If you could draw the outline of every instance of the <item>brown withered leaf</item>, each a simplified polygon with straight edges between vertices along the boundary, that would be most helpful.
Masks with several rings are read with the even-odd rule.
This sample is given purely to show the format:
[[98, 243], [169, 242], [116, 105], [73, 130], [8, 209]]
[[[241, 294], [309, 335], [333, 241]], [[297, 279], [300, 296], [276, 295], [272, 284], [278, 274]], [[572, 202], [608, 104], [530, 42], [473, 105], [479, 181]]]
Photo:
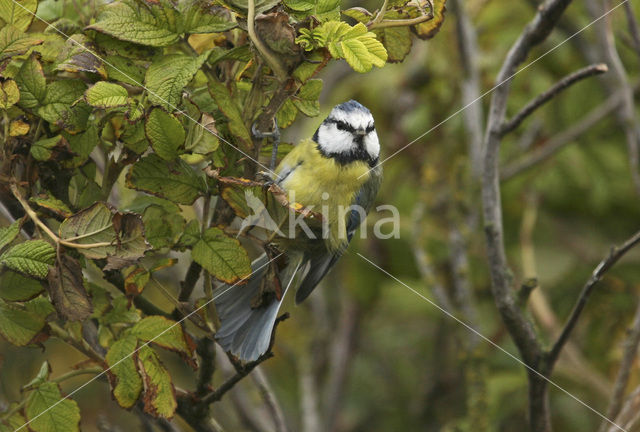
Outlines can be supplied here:
[[51, 268], [47, 276], [48, 284], [48, 291], [52, 299], [55, 308], [59, 315], [71, 321], [81, 321], [87, 318], [92, 312], [92, 306], [88, 295], [85, 289], [81, 266], [77, 260], [67, 255], [61, 255], [57, 265]]

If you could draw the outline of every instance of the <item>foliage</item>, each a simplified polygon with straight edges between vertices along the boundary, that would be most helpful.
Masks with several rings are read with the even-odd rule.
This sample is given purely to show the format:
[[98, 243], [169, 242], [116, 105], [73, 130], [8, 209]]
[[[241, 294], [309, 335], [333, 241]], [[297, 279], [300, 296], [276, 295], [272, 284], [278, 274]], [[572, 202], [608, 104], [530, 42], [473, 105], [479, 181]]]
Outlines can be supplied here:
[[[358, 73], [385, 66], [386, 60], [401, 61], [409, 52], [405, 31], [368, 31], [388, 19], [410, 19], [418, 6], [395, 1], [393, 8], [379, 12], [376, 22], [344, 23], [338, 1], [258, 1], [256, 23], [247, 23], [248, 2], [117, 0], [93, 9], [89, 3], [72, 8], [64, 2], [0, 0], [0, 108], [3, 142], [0, 160], [0, 196], [17, 220], [0, 229], [0, 335], [19, 347], [38, 347], [51, 338], [61, 341], [86, 355], [77, 374], [106, 370], [113, 397], [123, 409], [137, 407], [152, 418], [172, 419], [176, 414], [180, 398], [191, 401], [193, 393], [179, 393], [160, 348], [176, 353], [184, 363], [196, 369], [212, 359], [195, 357], [195, 340], [210, 340], [217, 322], [211, 305], [201, 314], [185, 316], [185, 311], [210, 302], [214, 283], [241, 283], [251, 272], [247, 241], [238, 239], [231, 226], [235, 215], [247, 216], [234, 199], [251, 188], [273, 212], [288, 211], [287, 206], [251, 179], [260, 168], [255, 162], [264, 144], [249, 131], [262, 114], [277, 118], [282, 129], [292, 124], [298, 114], [318, 116], [322, 81], [315, 76], [333, 60], [344, 59]], [[30, 431], [79, 431], [80, 413], [77, 403], [62, 392], [59, 365], [46, 363], [34, 381], [26, 386], [21, 400], [5, 415], [0, 413], [0, 431], [29, 422]], [[203, 271], [204, 298], [189, 299], [198, 278], [184, 281], [173, 311], [156, 308], [142, 296], [175, 265]], [[247, 25], [254, 26], [266, 49], [248, 36]], [[420, 33], [419, 26], [407, 21], [405, 30]], [[275, 65], [269, 51], [279, 53]], [[277, 74], [281, 66], [287, 76]]]

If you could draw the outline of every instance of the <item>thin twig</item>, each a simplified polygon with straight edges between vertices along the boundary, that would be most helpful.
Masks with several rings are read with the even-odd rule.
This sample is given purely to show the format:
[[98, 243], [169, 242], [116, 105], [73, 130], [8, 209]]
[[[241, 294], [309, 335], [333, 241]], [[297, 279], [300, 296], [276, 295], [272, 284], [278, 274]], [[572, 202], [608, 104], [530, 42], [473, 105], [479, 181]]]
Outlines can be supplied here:
[[[629, 381], [632, 367], [637, 356], [638, 348], [640, 341], [640, 303], [637, 307], [632, 326], [624, 343], [624, 351], [616, 379], [612, 396], [607, 411], [607, 418], [616, 419], [623, 406], [624, 395]], [[599, 431], [605, 432], [610, 424], [606, 421], [601, 424]]]
[[285, 432], [288, 430], [282, 408], [263, 370], [259, 366], [255, 368], [254, 372], [250, 377], [258, 388], [269, 413], [270, 413], [274, 423], [276, 432]]
[[601, 261], [583, 287], [576, 303], [563, 329], [549, 353], [548, 358], [548, 364], [552, 367], [559, 356], [560, 352], [567, 341], [579, 318], [593, 289], [601, 279], [604, 274], [621, 258], [631, 249], [640, 242], [640, 231], [638, 231], [621, 246], [612, 248], [608, 256]]
[[640, 30], [637, 22], [635, 18], [633, 10], [630, 2], [626, 2], [624, 5], [629, 30], [635, 51], [640, 57]]
[[501, 129], [501, 134], [504, 135], [514, 130], [530, 115], [537, 109], [566, 89], [575, 83], [581, 80], [595, 75], [604, 73], [608, 71], [607, 65], [603, 63], [599, 63], [590, 65], [566, 76], [560, 80], [547, 90], [536, 97], [528, 103], [515, 115], [509, 120], [505, 121]]
[[537, 148], [518, 160], [507, 164], [501, 171], [500, 180], [506, 181], [526, 171], [551, 157], [567, 145], [573, 142], [579, 137], [616, 110], [622, 102], [623, 96], [621, 91], [613, 94], [600, 105], [595, 108], [588, 113], [579, 121], [557, 135], [548, 140], [545, 145]]
[[374, 24], [378, 23], [382, 21], [387, 11], [389, 0], [384, 0], [380, 10], [374, 19], [373, 18], [372, 24]]

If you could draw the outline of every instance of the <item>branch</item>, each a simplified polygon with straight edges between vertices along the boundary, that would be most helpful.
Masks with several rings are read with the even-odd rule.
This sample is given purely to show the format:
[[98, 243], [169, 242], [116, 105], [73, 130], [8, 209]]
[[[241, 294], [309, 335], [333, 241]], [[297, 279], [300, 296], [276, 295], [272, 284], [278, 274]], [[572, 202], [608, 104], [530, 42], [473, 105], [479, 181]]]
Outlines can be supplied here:
[[272, 352], [268, 351], [256, 360], [253, 361], [246, 364], [241, 368], [238, 369], [235, 375], [230, 378], [214, 391], [210, 393], [201, 399], [199, 404], [205, 406], [220, 400], [223, 396], [226, 393], [234, 387], [238, 382], [249, 374], [256, 367], [260, 364], [273, 356]]
[[562, 132], [548, 140], [545, 145], [534, 150], [530, 153], [519, 160], [507, 164], [501, 171], [500, 181], [506, 181], [524, 172], [549, 158], [567, 145], [573, 142], [596, 124], [612, 113], [619, 107], [622, 102], [623, 97], [622, 90], [610, 96], [605, 102], [595, 108], [591, 111], [582, 119]]
[[[622, 359], [615, 383], [613, 394], [610, 401], [606, 417], [615, 420], [622, 409], [623, 404], [624, 394], [628, 384], [632, 366], [635, 360], [640, 342], [640, 303], [636, 310], [632, 326], [624, 343], [624, 351]], [[599, 431], [605, 432], [610, 425], [610, 421], [604, 421], [601, 425]]]
[[593, 272], [589, 279], [583, 287], [576, 303], [561, 333], [549, 353], [548, 360], [549, 365], [551, 368], [559, 356], [560, 352], [567, 341], [579, 318], [593, 289], [601, 279], [604, 274], [621, 258], [631, 249], [640, 242], [640, 230], [619, 247], [613, 247], [608, 256], [602, 260]]
[[181, 287], [178, 299], [180, 302], [184, 302], [188, 301], [198, 280], [199, 280], [202, 268], [199, 264], [194, 261], [192, 261], [186, 273], [184, 281], [181, 282]]
[[550, 88], [546, 91], [539, 95], [527, 104], [515, 115], [509, 120], [504, 122], [501, 129], [501, 135], [504, 135], [514, 130], [530, 115], [537, 109], [556, 96], [571, 85], [581, 80], [595, 75], [604, 73], [608, 71], [607, 65], [603, 63], [599, 63], [590, 65], [564, 77]]
[[266, 376], [260, 367], [256, 367], [254, 372], [251, 377], [258, 388], [263, 399], [274, 422], [276, 432], [285, 432], [288, 430], [282, 408], [281, 407], [270, 385]]
[[[485, 151], [482, 187], [482, 196], [487, 252], [490, 269], [492, 294], [497, 307], [505, 324], [525, 363], [536, 370], [544, 363], [543, 352], [533, 324], [517, 306], [512, 288], [512, 282], [505, 251], [498, 166], [502, 124], [505, 118], [511, 80], [518, 67], [527, 57], [532, 48], [544, 41], [551, 32], [572, 0], [548, 0], [539, 7], [533, 20], [527, 25], [510, 50], [496, 79], [498, 84], [492, 96], [485, 138]], [[551, 425], [546, 387], [548, 383], [535, 373], [529, 372], [529, 418], [530, 428], [534, 432], [551, 430]]]
[[269, 49], [255, 32], [255, 0], [248, 0], [247, 30], [248, 30], [249, 37], [256, 48], [276, 75], [280, 81], [284, 81], [288, 75], [286, 71], [275, 54]]
[[637, 22], [635, 18], [633, 10], [630, 2], [625, 2], [624, 7], [630, 34], [633, 42], [633, 46], [639, 56], [640, 56], [640, 30]]
[[417, 25], [430, 20], [434, 18], [433, 11], [433, 4], [429, 1], [428, 3], [430, 7], [429, 13], [422, 13], [422, 15], [418, 17], [409, 19], [390, 19], [386, 20], [382, 19], [386, 12], [387, 0], [385, 1], [381, 10], [371, 22], [367, 24], [368, 30], [378, 29], [383, 28], [412, 26]]

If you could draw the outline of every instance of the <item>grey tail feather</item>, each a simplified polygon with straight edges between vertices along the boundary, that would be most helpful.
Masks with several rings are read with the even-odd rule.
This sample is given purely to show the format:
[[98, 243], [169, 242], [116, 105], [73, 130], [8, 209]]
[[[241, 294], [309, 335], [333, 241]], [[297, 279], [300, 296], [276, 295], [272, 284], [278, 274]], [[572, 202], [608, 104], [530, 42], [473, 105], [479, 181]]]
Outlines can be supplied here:
[[273, 300], [270, 304], [256, 308], [252, 308], [252, 301], [259, 292], [262, 280], [267, 272], [269, 260], [265, 253], [251, 263], [253, 272], [247, 284], [231, 286], [225, 285], [214, 292], [215, 304], [221, 324], [215, 338], [224, 350], [245, 361], [252, 361], [257, 359], [268, 350], [278, 312], [287, 291], [291, 285], [300, 264], [300, 259], [290, 261], [288, 265], [280, 272], [280, 279], [284, 289], [281, 301]]
[[324, 255], [316, 256], [309, 259], [307, 265], [308, 271], [297, 290], [295, 300], [297, 305], [307, 298], [322, 279], [329, 271], [337, 261], [341, 254], [326, 254]]

